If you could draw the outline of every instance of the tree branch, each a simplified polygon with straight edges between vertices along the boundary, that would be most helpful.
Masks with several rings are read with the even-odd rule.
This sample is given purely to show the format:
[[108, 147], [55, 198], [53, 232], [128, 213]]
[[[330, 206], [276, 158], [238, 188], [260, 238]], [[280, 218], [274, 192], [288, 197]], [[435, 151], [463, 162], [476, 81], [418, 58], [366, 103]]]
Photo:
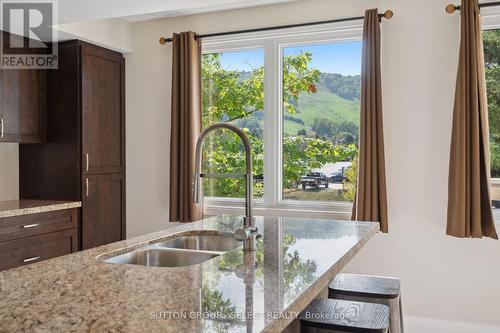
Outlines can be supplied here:
[[230, 122], [247, 117], [247, 116], [251, 115], [256, 112], [261, 111], [260, 109], [254, 109], [254, 110], [246, 112], [245, 114], [231, 118], [225, 121], [226, 122]]

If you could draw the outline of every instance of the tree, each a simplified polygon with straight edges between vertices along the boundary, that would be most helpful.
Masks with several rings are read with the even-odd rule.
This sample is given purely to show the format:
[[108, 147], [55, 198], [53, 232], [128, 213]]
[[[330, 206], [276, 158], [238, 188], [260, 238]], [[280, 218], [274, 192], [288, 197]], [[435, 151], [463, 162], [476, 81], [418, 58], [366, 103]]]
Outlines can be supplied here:
[[[203, 113], [203, 126], [221, 122], [229, 122], [237, 125], [245, 131], [251, 141], [255, 182], [254, 189], [256, 196], [263, 196], [263, 161], [264, 151], [262, 123], [264, 102], [264, 67], [259, 67], [247, 72], [224, 69], [221, 63], [222, 54], [208, 54], [203, 56], [202, 75]], [[324, 164], [352, 158], [356, 153], [356, 146], [335, 146], [332, 142], [322, 139], [305, 137], [305, 130], [298, 137], [283, 137], [283, 185], [289, 188], [294, 187], [303, 174], [315, 168], [319, 168]], [[319, 70], [308, 67], [313, 58], [311, 52], [304, 52], [283, 58], [283, 106], [285, 114], [291, 119], [297, 111], [298, 100], [301, 94], [315, 94], [321, 74]], [[233, 132], [221, 131], [208, 136], [206, 143], [209, 149], [205, 149], [204, 168], [211, 173], [245, 173], [245, 154], [240, 140]], [[243, 197], [245, 193], [245, 179], [211, 179], [204, 184], [207, 195], [229, 197]]]
[[323, 139], [298, 136], [296, 137], [285, 137], [283, 144], [283, 186], [286, 188], [296, 188], [301, 176], [312, 170], [320, 168], [325, 164], [353, 159], [357, 154], [357, 149], [355, 145], [335, 145], [331, 142]]
[[345, 76], [340, 74], [328, 73], [323, 73], [321, 77], [321, 82], [327, 89], [341, 97], [345, 99], [354, 100], [359, 100], [360, 90], [360, 75], [350, 76]]
[[357, 143], [358, 133], [358, 125], [351, 122], [341, 121], [343, 122], [335, 122], [329, 119], [325, 118], [315, 118], [311, 127], [312, 130], [320, 137], [331, 139], [337, 146], [342, 144], [346, 145], [353, 144]]
[[500, 30], [491, 30], [483, 32], [484, 51], [486, 70], [486, 77], [488, 102], [490, 133], [491, 169], [492, 175], [494, 177], [500, 177]]
[[344, 181], [344, 186], [346, 190], [342, 194], [345, 199], [349, 201], [354, 201], [356, 195], [357, 179], [358, 159], [357, 155], [353, 160], [351, 165], [350, 167], [346, 169], [345, 174], [346, 178]]
[[306, 136], [307, 134], [306, 130], [304, 129], [300, 129], [302, 130], [297, 131], [297, 135], [300, 136]]

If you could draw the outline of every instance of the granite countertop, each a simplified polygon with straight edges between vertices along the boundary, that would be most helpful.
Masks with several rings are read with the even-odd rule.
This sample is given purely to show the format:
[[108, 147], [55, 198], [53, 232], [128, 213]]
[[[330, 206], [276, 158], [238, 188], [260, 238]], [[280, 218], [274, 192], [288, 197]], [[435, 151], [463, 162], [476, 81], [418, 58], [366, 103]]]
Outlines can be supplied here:
[[[311, 300], [315, 298], [378, 230], [378, 223], [289, 218], [279, 217], [268, 218], [256, 217], [256, 223], [263, 238], [257, 240], [257, 251], [244, 254], [240, 247], [198, 265], [170, 268], [107, 264], [102, 259], [181, 234], [231, 232], [242, 225], [241, 217], [223, 215], [188, 224], [183, 224], [158, 232], [6, 271], [0, 273], [0, 332], [242, 332], [279, 332], [286, 328]], [[253, 315], [245, 317], [245, 312]]]
[[68, 209], [77, 208], [82, 206], [82, 203], [78, 201], [64, 201], [42, 200], [22, 200], [18, 200], [0, 201], [0, 218], [4, 218], [9, 217], [40, 213]]

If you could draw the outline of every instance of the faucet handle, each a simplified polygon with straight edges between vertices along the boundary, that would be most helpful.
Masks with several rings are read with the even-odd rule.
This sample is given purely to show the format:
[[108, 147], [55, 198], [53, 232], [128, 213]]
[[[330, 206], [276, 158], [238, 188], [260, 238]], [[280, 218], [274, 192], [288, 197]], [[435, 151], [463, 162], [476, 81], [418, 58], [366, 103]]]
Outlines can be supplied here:
[[238, 228], [234, 233], [234, 236], [237, 240], [242, 241], [243, 241], [247, 240], [250, 236], [251, 235], [250, 230], [242, 228]]
[[235, 238], [240, 241], [245, 241], [249, 239], [253, 234], [257, 233], [257, 228], [253, 227], [247, 227], [245, 228], [240, 228], [236, 230], [235, 229], [234, 236]]

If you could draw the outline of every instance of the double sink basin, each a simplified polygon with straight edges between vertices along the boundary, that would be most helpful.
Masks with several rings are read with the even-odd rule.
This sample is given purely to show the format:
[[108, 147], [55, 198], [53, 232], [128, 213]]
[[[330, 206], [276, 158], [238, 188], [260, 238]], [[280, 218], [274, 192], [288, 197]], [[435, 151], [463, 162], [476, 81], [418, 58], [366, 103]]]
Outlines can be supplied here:
[[195, 235], [180, 236], [161, 242], [147, 245], [127, 253], [122, 254], [102, 260], [107, 263], [118, 264], [126, 264], [157, 267], [179, 267], [199, 264], [216, 257], [226, 252], [242, 246], [242, 242], [235, 239], [232, 234], [221, 235], [193, 234]]

